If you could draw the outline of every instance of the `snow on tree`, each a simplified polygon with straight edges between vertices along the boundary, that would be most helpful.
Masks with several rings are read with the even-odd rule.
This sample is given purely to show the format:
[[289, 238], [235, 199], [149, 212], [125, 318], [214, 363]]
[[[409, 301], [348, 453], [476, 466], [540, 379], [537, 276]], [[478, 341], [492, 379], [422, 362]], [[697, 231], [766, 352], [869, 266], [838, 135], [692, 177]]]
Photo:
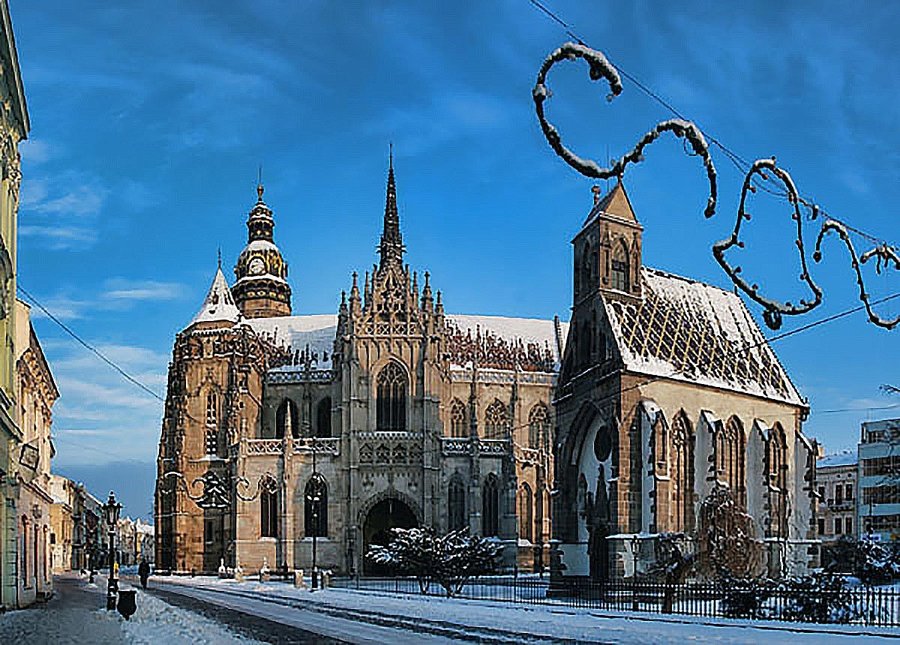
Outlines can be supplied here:
[[387, 546], [372, 545], [366, 557], [375, 562], [389, 567], [398, 574], [415, 577], [423, 594], [427, 593], [431, 581], [436, 581], [444, 590], [448, 598], [457, 595], [466, 583], [479, 576], [496, 572], [501, 546], [496, 541], [469, 534], [468, 527], [439, 536], [431, 527], [406, 529], [396, 528], [391, 530], [392, 538]]
[[760, 545], [754, 534], [752, 519], [737, 502], [729, 488], [717, 483], [701, 505], [700, 513], [699, 554], [701, 567], [706, 573], [719, 577], [727, 575], [741, 577], [750, 577], [759, 566], [761, 551]]

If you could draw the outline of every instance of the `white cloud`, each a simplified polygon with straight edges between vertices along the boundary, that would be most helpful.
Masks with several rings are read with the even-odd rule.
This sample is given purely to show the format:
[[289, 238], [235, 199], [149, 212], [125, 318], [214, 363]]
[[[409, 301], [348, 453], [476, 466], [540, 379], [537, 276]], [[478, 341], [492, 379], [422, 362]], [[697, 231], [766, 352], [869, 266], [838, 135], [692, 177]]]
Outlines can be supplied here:
[[183, 296], [187, 289], [179, 283], [147, 280], [129, 280], [121, 278], [114, 278], [106, 281], [106, 291], [101, 295], [101, 299], [120, 301], [174, 300]]
[[45, 141], [36, 139], [27, 139], [19, 144], [18, 149], [22, 157], [24, 163], [36, 165], [43, 163], [53, 157], [54, 150], [52, 146]]

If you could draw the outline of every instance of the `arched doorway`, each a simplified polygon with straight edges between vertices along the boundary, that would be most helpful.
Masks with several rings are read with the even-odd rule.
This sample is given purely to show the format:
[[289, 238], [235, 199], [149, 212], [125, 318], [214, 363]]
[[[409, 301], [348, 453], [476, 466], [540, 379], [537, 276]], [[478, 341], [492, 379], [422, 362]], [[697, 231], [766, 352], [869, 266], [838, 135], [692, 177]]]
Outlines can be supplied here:
[[388, 497], [375, 504], [367, 513], [363, 527], [364, 550], [363, 555], [363, 574], [369, 576], [386, 576], [392, 573], [388, 568], [370, 561], [365, 555], [372, 544], [387, 545], [391, 537], [390, 528], [411, 528], [419, 526], [416, 515], [406, 503], [396, 497]]

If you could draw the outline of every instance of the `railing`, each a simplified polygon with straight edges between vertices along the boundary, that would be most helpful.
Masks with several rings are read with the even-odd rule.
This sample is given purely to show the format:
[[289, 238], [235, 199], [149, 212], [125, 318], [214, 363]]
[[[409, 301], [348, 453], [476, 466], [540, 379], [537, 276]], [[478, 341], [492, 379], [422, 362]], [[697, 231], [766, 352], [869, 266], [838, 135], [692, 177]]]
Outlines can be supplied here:
[[[843, 591], [815, 589], [787, 589], [774, 584], [765, 595], [765, 599], [757, 603], [742, 603], [738, 591], [714, 582], [674, 584], [616, 581], [604, 583], [577, 580], [551, 585], [547, 578], [496, 576], [484, 578], [465, 584], [456, 597], [477, 600], [533, 604], [561, 605], [594, 609], [667, 613], [714, 618], [733, 618], [798, 622], [841, 623], [885, 627], [900, 627], [900, 591], [891, 587], [856, 586]], [[396, 594], [421, 595], [419, 583], [414, 577], [333, 579], [333, 586]], [[445, 591], [435, 582], [430, 582], [426, 595], [443, 596]]]
[[[340, 438], [333, 437], [325, 438], [298, 438], [292, 439], [293, 450], [294, 454], [303, 454], [312, 453], [314, 445], [316, 455], [336, 456], [340, 454]], [[247, 454], [252, 455], [282, 455], [284, 444], [282, 439], [247, 439]]]
[[326, 438], [301, 438], [293, 440], [293, 449], [295, 454], [311, 453], [315, 450], [316, 455], [323, 455], [338, 456], [340, 453], [340, 438], [334, 437], [328, 437]]

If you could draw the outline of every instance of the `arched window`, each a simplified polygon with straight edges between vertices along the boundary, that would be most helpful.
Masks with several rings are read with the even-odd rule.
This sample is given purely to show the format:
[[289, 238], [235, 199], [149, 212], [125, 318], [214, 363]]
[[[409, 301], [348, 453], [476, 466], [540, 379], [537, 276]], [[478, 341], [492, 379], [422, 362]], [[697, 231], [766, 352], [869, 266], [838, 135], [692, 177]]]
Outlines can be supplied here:
[[770, 519], [769, 526], [769, 533], [771, 537], [787, 535], [787, 482], [786, 441], [784, 430], [780, 424], [776, 423], [770, 432], [767, 448], [768, 482]]
[[490, 439], [502, 439], [506, 438], [508, 429], [508, 414], [507, 407], [500, 401], [495, 399], [487, 408], [485, 414], [485, 438]]
[[581, 279], [580, 277], [581, 295], [583, 295], [591, 289], [593, 283], [591, 266], [592, 264], [592, 251], [590, 243], [586, 243], [583, 248], [580, 271]]
[[533, 406], [529, 414], [529, 447], [533, 449], [538, 449], [547, 446], [550, 429], [549, 416], [549, 412], [545, 404], [542, 402]]
[[332, 436], [331, 421], [332, 418], [331, 411], [332, 406], [330, 397], [325, 397], [317, 404], [316, 425], [316, 436], [320, 438], [327, 438]]
[[450, 436], [458, 438], [464, 438], [468, 435], [467, 420], [467, 410], [465, 405], [460, 399], [454, 399], [450, 408]]
[[693, 518], [694, 466], [693, 461], [694, 443], [689, 422], [683, 410], [676, 416], [672, 425], [671, 434], [672, 447], [670, 475], [672, 483], [672, 520], [670, 530], [674, 532], [689, 532], [693, 530]]
[[734, 497], [736, 503], [741, 507], [745, 506], [744, 500], [745, 488], [745, 439], [742, 423], [733, 415], [726, 423], [716, 443], [717, 452], [716, 457], [717, 475], [720, 481], [728, 485]]
[[305, 490], [305, 537], [327, 537], [328, 531], [328, 501], [327, 484], [323, 476], [317, 473], [308, 481]]
[[297, 407], [293, 401], [289, 399], [284, 399], [280, 405], [276, 412], [276, 438], [280, 438], [288, 437], [299, 438], [300, 432]]
[[453, 532], [464, 528], [469, 524], [466, 520], [466, 493], [465, 484], [461, 477], [457, 475], [451, 479], [448, 490], [448, 529]]
[[218, 419], [218, 399], [216, 391], [210, 391], [207, 396], [205, 449], [207, 455], [214, 455], [218, 454], [218, 429], [217, 425]]
[[627, 247], [624, 242], [619, 242], [614, 245], [611, 261], [610, 284], [611, 289], [626, 292], [630, 291], [630, 270]]
[[519, 534], [520, 539], [526, 540], [533, 543], [533, 498], [531, 488], [527, 483], [523, 483], [518, 496], [518, 512]]
[[494, 474], [490, 474], [485, 480], [482, 493], [482, 529], [483, 537], [493, 537], [499, 535], [499, 512], [500, 496], [499, 483], [497, 478]]
[[407, 379], [403, 368], [395, 362], [389, 362], [380, 373], [377, 379], [377, 431], [404, 431], [406, 427], [406, 409]]
[[260, 533], [261, 537], [278, 537], [278, 495], [274, 485], [266, 485], [260, 493]]

